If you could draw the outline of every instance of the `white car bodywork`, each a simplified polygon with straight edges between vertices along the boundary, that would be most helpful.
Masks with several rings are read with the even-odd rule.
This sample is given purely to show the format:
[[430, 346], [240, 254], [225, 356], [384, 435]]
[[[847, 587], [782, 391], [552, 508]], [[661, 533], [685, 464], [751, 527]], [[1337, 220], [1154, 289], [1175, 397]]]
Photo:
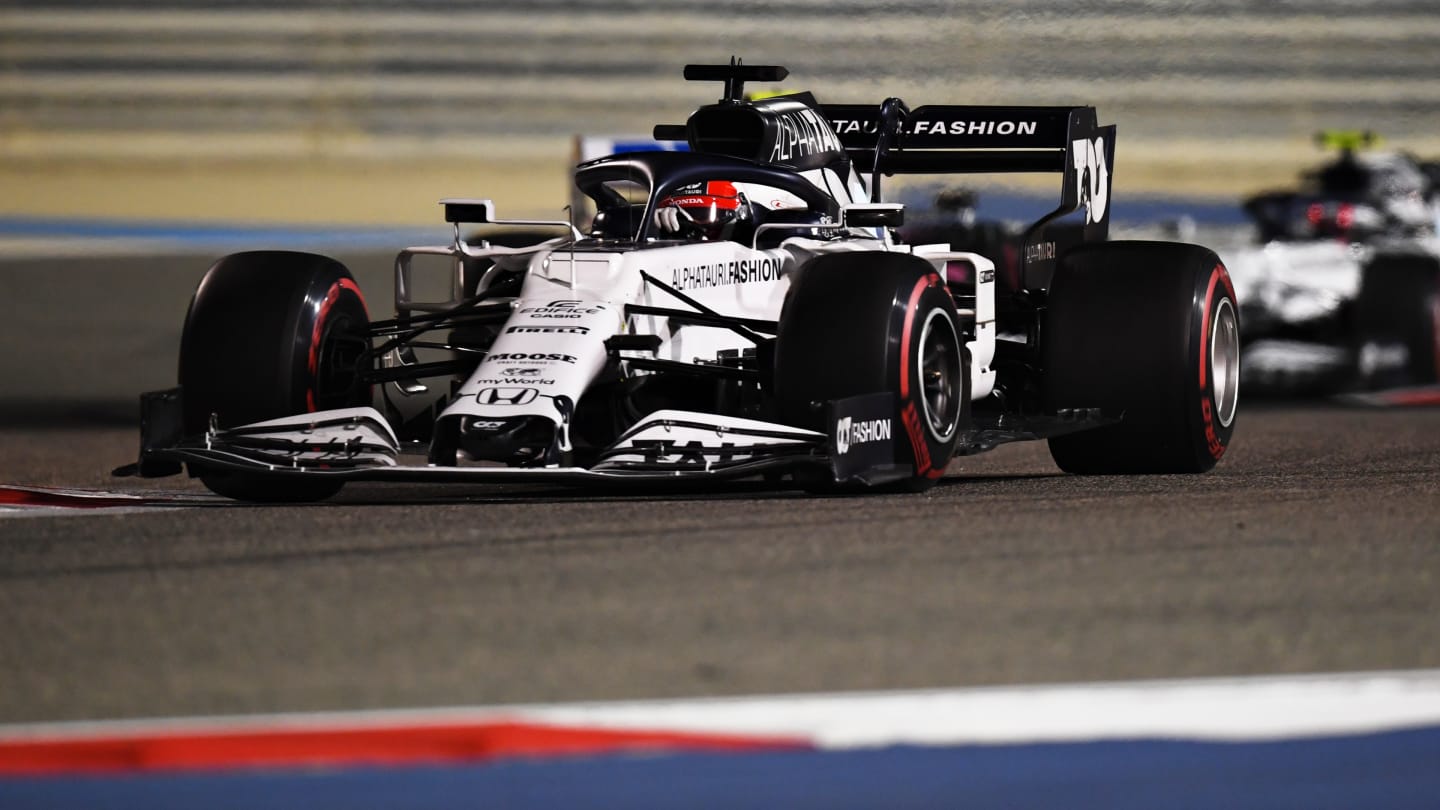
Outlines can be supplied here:
[[1242, 328], [1251, 333], [1245, 344], [1242, 363], [1243, 383], [1262, 387], [1285, 387], [1324, 376], [1357, 372], [1363, 376], [1404, 366], [1407, 358], [1392, 347], [1354, 346], [1342, 342], [1301, 339], [1283, 336], [1288, 331], [1336, 332], [1345, 329], [1340, 321], [1345, 308], [1359, 297], [1367, 266], [1386, 249], [1426, 252], [1440, 257], [1440, 239], [1431, 237], [1403, 242], [1366, 244], [1332, 240], [1301, 242], [1273, 241], [1263, 245], [1217, 250], [1229, 270], [1242, 311]]
[[[459, 389], [441, 417], [460, 416], [490, 420], [534, 415], [554, 421], [561, 434], [561, 447], [568, 447], [568, 413], [603, 369], [607, 357], [606, 341], [617, 335], [656, 335], [661, 341], [654, 357], [685, 363], [717, 363], [721, 352], [741, 350], [753, 344], [729, 328], [702, 325], [676, 325], [667, 317], [624, 314], [627, 305], [686, 306], [675, 291], [717, 314], [731, 318], [777, 320], [794, 270], [825, 253], [868, 251], [911, 253], [931, 263], [942, 276], [948, 261], [965, 261], [976, 267], [975, 308], [961, 312], [963, 328], [975, 334], [967, 345], [971, 355], [971, 399], [987, 397], [994, 387], [995, 314], [993, 262], [979, 254], [952, 251], [942, 245], [913, 246], [894, 244], [886, 234], [883, 238], [853, 238], [831, 241], [802, 237], [786, 238], [777, 249], [759, 249], [726, 240], [612, 252], [545, 246], [526, 257], [527, 276], [520, 294], [512, 303], [513, 311], [487, 356]], [[497, 253], [465, 246], [466, 255], [478, 258], [517, 258], [509, 248]], [[715, 420], [713, 415], [692, 414], [690, 418], [703, 422]], [[488, 206], [490, 201], [464, 201]], [[665, 288], [647, 280], [660, 279]]]
[[[933, 105], [911, 109], [896, 97], [875, 105], [821, 105], [808, 92], [758, 100], [744, 98], [743, 82], [781, 80], [784, 67], [688, 64], [687, 80], [725, 82], [725, 96], [694, 111], [685, 125], [656, 125], [655, 139], [689, 144], [690, 154], [661, 149], [597, 158], [575, 166], [574, 184], [583, 199], [568, 222], [497, 219], [490, 199], [443, 199], [452, 244], [401, 249], [395, 261], [395, 318], [373, 320], [344, 266], [327, 257], [261, 251], [224, 257], [206, 279], [223, 278], [181, 338], [191, 357], [223, 357], [229, 367], [249, 362], [211, 332], [229, 336], [253, 275], [275, 276], [276, 304], [305, 326], [292, 336], [266, 331], [294, 379], [254, 382], [277, 397], [232, 407], [234, 381], [197, 362], [177, 387], [144, 395], [140, 475], [171, 475], [185, 464], [215, 491], [241, 500], [282, 496], [284, 480], [333, 479], [323, 486], [302, 486], [301, 498], [325, 497], [347, 480], [534, 480], [785, 474], [802, 484], [930, 486], [953, 455], [1114, 425], [1122, 419], [1086, 402], [1050, 404], [1041, 383], [1043, 300], [1022, 295], [1000, 312], [993, 260], [946, 244], [902, 244], [891, 232], [903, 224], [903, 205], [881, 202], [880, 177], [898, 173], [1035, 172], [1061, 175], [1060, 203], [1035, 224], [1024, 279], [1042, 291], [1060, 260], [1060, 239], [1047, 226], [1073, 214], [1072, 242], [1105, 241], [1115, 126], [1099, 126], [1094, 108]], [[421, 270], [442, 265], [445, 292], [420, 293]], [[999, 347], [996, 328], [1003, 313], [1028, 339]], [[257, 292], [246, 305], [266, 314], [272, 305]], [[364, 405], [379, 390], [386, 414]], [[308, 412], [256, 421], [301, 406]]]

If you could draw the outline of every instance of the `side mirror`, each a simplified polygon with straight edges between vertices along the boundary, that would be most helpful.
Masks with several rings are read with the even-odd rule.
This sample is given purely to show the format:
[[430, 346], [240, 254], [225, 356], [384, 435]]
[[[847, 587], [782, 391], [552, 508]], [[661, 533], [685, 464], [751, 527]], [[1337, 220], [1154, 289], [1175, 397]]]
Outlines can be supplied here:
[[879, 227], [894, 228], [903, 225], [904, 205], [896, 203], [864, 203], [844, 206], [841, 210], [841, 225], [847, 227]]
[[486, 224], [494, 221], [494, 206], [491, 200], [485, 199], [469, 199], [449, 198], [440, 200], [440, 204], [444, 207], [445, 221], [454, 224], [462, 223], [477, 224]]

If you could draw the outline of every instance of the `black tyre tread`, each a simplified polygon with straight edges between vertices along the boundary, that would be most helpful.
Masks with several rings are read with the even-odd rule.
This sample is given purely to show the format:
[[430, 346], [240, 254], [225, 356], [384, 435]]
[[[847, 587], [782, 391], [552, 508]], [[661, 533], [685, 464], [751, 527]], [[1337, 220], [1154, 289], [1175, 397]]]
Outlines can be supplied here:
[[[189, 307], [182, 338], [178, 373], [184, 404], [185, 434], [192, 435], [206, 431], [212, 412], [221, 429], [308, 411], [309, 378], [305, 363], [311, 340], [316, 299], [342, 279], [354, 282], [347, 268], [336, 260], [313, 254], [285, 251], [254, 251], [229, 255], [219, 260], [204, 277]], [[278, 501], [309, 501], [330, 496], [341, 488], [342, 481], [261, 477], [203, 469], [196, 471], [207, 486], [218, 494], [243, 500]], [[345, 289], [331, 310], [350, 320], [369, 320], [362, 297]], [[368, 390], [327, 406], [369, 404]]]
[[[1119, 424], [1051, 438], [1049, 444], [1052, 456], [1063, 471], [1086, 474], [1200, 473], [1212, 469], [1217, 459], [1199, 402], [1197, 371], [1202, 343], [1194, 338], [1204, 314], [1204, 288], [1221, 262], [1213, 251], [1194, 245], [1160, 242], [1113, 242], [1082, 246], [1064, 256], [1052, 282], [1042, 340], [1046, 369], [1044, 389], [1046, 409], [1099, 407], [1108, 415], [1124, 415]], [[1234, 428], [1213, 420], [1208, 428], [1222, 455]]]
[[309, 338], [298, 334], [303, 311], [300, 302], [317, 286], [327, 287], [333, 279], [350, 278], [349, 270], [336, 260], [313, 254], [284, 251], [256, 251], [228, 255], [217, 262], [200, 282], [187, 314], [180, 354], [179, 379], [185, 391], [187, 433], [205, 429], [211, 409], [217, 413], [222, 428], [304, 411], [303, 388], [295, 369], [296, 342]]
[[[776, 400], [782, 422], [817, 430], [825, 430], [823, 401], [895, 389], [901, 336], [895, 333], [896, 316], [903, 317], [909, 294], [919, 281], [936, 275], [931, 264], [907, 255], [866, 252], [823, 256], [811, 261], [796, 274], [780, 318], [775, 364]], [[922, 306], [946, 306], [952, 323], [959, 325], [952, 303], [942, 284], [927, 291]], [[936, 466], [942, 470], [954, 450], [954, 437], [946, 445], [929, 448]], [[936, 479], [918, 474], [900, 487], [916, 491], [931, 487]], [[897, 445], [908, 447], [900, 412], [905, 404], [898, 402], [894, 421]], [[962, 423], [970, 411], [966, 400], [962, 405]], [[970, 373], [962, 358], [962, 381]]]
[[[824, 429], [822, 410], [816, 405], [828, 400], [886, 389], [892, 347], [870, 336], [888, 333], [897, 286], [894, 273], [876, 271], [872, 254], [843, 254], [816, 259], [796, 276], [781, 315], [775, 369], [777, 397], [784, 422], [816, 430]], [[871, 306], [852, 306], [857, 302], [879, 302]]]

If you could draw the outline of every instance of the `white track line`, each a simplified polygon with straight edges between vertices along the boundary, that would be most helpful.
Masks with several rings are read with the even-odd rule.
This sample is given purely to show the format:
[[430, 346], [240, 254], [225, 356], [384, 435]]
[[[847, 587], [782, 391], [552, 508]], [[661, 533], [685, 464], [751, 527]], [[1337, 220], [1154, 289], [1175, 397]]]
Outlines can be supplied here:
[[1146, 738], [1224, 741], [1250, 741], [1361, 734], [1440, 725], [1440, 669], [1349, 673], [905, 691], [780, 695], [682, 700], [510, 705], [381, 711], [186, 718], [0, 726], [0, 742], [38, 738], [67, 739], [224, 731], [344, 730], [499, 722], [516, 722], [613, 730], [646, 730], [809, 739], [819, 748], [839, 749], [910, 745], [1004, 744]]
[[1237, 741], [1356, 734], [1440, 724], [1440, 670], [1428, 671], [1135, 682], [875, 693], [783, 696], [695, 702], [617, 704], [540, 708], [527, 715], [529, 719], [607, 728], [659, 727], [720, 733], [791, 734], [809, 737], [821, 748], [861, 748], [902, 744], [942, 745], [1074, 741], [1135, 738], [1170, 738]]

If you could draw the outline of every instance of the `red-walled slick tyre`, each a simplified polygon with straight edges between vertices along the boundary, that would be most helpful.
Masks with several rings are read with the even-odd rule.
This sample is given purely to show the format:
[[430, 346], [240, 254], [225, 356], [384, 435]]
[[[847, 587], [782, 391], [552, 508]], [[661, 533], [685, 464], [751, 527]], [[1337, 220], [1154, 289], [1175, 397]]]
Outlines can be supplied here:
[[930, 264], [913, 256], [873, 252], [821, 256], [805, 265], [796, 275], [784, 306], [778, 328], [775, 359], [775, 393], [781, 419], [788, 424], [824, 431], [824, 402], [887, 391], [895, 394], [894, 431], [897, 463], [909, 464], [913, 473], [898, 485], [913, 492], [929, 488], [942, 476], [954, 452], [959, 432], [969, 424], [969, 369], [954, 303], [943, 281]]
[[1213, 251], [1194, 245], [1153, 242], [1115, 242], [1083, 246], [1063, 256], [1053, 278], [1042, 335], [1042, 354], [1045, 371], [1044, 400], [1047, 411], [1097, 407], [1107, 416], [1121, 417], [1117, 424], [1049, 439], [1052, 457], [1063, 471], [1085, 474], [1194, 473], [1210, 471], [1227, 450], [1234, 431], [1238, 401], [1239, 347], [1238, 307], [1227, 271]]
[[[360, 378], [358, 365], [367, 349], [368, 313], [361, 293], [346, 266], [332, 259], [314, 254], [280, 251], [234, 253], [216, 262], [201, 282], [189, 307], [181, 343], [179, 371], [186, 436], [204, 433], [213, 418], [220, 429], [301, 413], [371, 404], [371, 390]], [[265, 501], [307, 501], [323, 499], [337, 492], [343, 483], [326, 479], [274, 478], [201, 468], [192, 470], [212, 491], [235, 499]]]

